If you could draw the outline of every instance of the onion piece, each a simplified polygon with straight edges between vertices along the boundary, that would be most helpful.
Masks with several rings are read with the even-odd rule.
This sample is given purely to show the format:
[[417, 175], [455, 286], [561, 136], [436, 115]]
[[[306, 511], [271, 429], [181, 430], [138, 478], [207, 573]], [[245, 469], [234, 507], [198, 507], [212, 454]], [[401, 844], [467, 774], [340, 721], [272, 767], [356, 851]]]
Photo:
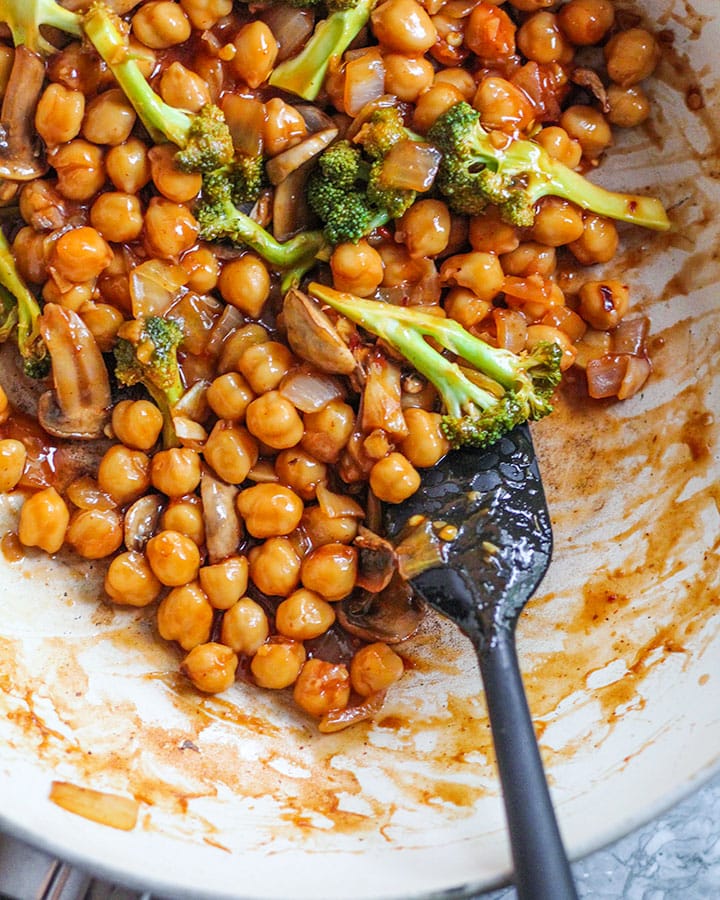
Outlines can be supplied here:
[[282, 380], [278, 389], [283, 396], [304, 413], [318, 412], [333, 400], [343, 396], [343, 392], [337, 380], [331, 376], [301, 367], [290, 371]]
[[338, 131], [337, 127], [331, 127], [315, 133], [269, 160], [266, 166], [266, 174], [273, 185], [278, 185], [294, 171], [311, 160], [324, 150], [337, 137]]
[[312, 160], [288, 175], [274, 190], [273, 203], [273, 235], [279, 241], [285, 241], [301, 231], [310, 229], [316, 221], [307, 201], [305, 187], [310, 173], [313, 167]]
[[633, 318], [623, 318], [611, 334], [612, 349], [614, 353], [626, 353], [634, 355], [643, 355], [646, 341], [649, 330], [649, 319], [645, 316], [634, 316]]
[[335, 733], [357, 723], [371, 719], [379, 712], [383, 705], [386, 695], [386, 691], [379, 691], [370, 695], [359, 704], [328, 712], [319, 722], [318, 728], [321, 733]]
[[239, 491], [237, 487], [220, 480], [207, 469], [203, 469], [201, 480], [201, 497], [203, 509], [208, 557], [211, 564], [217, 563], [236, 552], [242, 535], [240, 521], [235, 505], [235, 500]]
[[66, 495], [73, 505], [79, 509], [88, 510], [92, 509], [107, 510], [117, 508], [118, 504], [110, 495], [101, 490], [97, 482], [88, 475], [83, 475], [70, 483], [66, 489]]
[[268, 25], [278, 45], [278, 50], [276, 62], [279, 63], [297, 54], [310, 36], [314, 28], [315, 18], [311, 10], [304, 8], [298, 8], [282, 3], [276, 3], [262, 10], [259, 18]]
[[182, 396], [172, 409], [173, 417], [187, 418], [197, 422], [202, 422], [205, 418], [208, 412], [208, 407], [206, 395], [210, 382], [202, 380], [194, 383]]
[[129, 274], [129, 286], [133, 315], [136, 318], [164, 315], [187, 283], [187, 274], [182, 267], [153, 258], [133, 268]]
[[316, 494], [318, 503], [323, 513], [329, 518], [341, 518], [345, 517], [360, 518], [364, 518], [365, 513], [361, 505], [350, 496], [343, 494], [338, 494], [331, 491], [323, 481], [317, 485]]
[[156, 533], [165, 504], [159, 494], [149, 494], [140, 498], [132, 504], [125, 514], [124, 527], [124, 541], [127, 549], [133, 551], [143, 551], [146, 544]]
[[381, 174], [382, 183], [390, 187], [421, 192], [428, 191], [432, 185], [437, 174], [441, 158], [441, 152], [432, 145], [411, 140], [402, 140], [393, 145], [383, 160]]
[[345, 64], [345, 72], [343, 105], [347, 115], [354, 116], [367, 104], [382, 97], [385, 91], [385, 68], [381, 53], [378, 48], [371, 48]]
[[628, 361], [632, 358], [628, 355], [614, 354], [606, 354], [588, 362], [586, 369], [589, 395], [595, 399], [605, 399], [617, 396], [621, 389], [628, 370]]
[[366, 369], [366, 379], [362, 396], [360, 416], [360, 429], [366, 435], [376, 429], [382, 429], [397, 438], [406, 438], [409, 432], [402, 408], [401, 368], [379, 353], [375, 353], [369, 360]]
[[320, 307], [319, 303], [297, 289], [291, 289], [284, 298], [283, 314], [287, 335], [287, 339], [293, 351], [300, 357], [313, 363], [316, 368], [327, 374], [341, 374], [348, 375], [354, 372], [356, 367], [355, 358], [329, 318]]
[[635, 395], [644, 386], [652, 371], [652, 367], [649, 358], [642, 356], [631, 356], [628, 356], [627, 370], [617, 394], [619, 400], [625, 400]]

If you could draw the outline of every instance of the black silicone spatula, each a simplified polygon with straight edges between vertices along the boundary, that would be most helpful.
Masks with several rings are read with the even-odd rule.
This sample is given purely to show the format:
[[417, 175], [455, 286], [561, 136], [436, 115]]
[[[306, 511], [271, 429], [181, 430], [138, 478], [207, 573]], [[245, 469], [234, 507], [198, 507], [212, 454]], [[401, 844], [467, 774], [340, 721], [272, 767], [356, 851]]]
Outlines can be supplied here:
[[528, 426], [520, 426], [486, 451], [454, 451], [433, 468], [424, 471], [421, 489], [405, 503], [385, 508], [385, 527], [391, 539], [418, 527], [420, 517], [445, 539], [440, 541], [442, 562], [412, 578], [413, 587], [428, 603], [455, 622], [473, 642], [479, 660], [507, 816], [518, 895], [523, 900], [572, 900], [577, 896], [550, 797], [522, 681], [515, 644], [515, 628], [519, 615], [548, 569], [552, 548], [552, 529]]

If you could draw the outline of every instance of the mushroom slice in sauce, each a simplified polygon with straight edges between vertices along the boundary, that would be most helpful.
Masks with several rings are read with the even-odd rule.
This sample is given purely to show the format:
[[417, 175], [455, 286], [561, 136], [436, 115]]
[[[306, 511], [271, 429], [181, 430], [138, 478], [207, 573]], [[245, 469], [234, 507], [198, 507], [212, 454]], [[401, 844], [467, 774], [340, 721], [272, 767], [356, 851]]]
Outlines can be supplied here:
[[418, 629], [426, 613], [426, 605], [415, 596], [410, 585], [395, 573], [386, 588], [379, 593], [361, 591], [354, 593], [348, 598], [335, 606], [338, 621], [343, 628], [352, 634], [370, 642], [382, 641], [388, 644], [399, 643], [411, 637]]
[[77, 313], [56, 304], [46, 304], [40, 320], [40, 330], [51, 358], [54, 389], [43, 394], [38, 401], [38, 420], [45, 431], [56, 437], [88, 440], [100, 438], [108, 421], [111, 398], [108, 374], [99, 348], [94, 337]]
[[128, 550], [142, 551], [148, 541], [156, 533], [165, 504], [161, 496], [157, 494], [151, 494], [142, 497], [130, 506], [125, 514], [124, 525], [124, 543]]
[[397, 569], [397, 562], [395, 550], [391, 543], [363, 526], [359, 526], [357, 535], [354, 541], [359, 550], [358, 559], [358, 574], [356, 578], [356, 585], [361, 588], [374, 593], [379, 593], [387, 587]]
[[292, 173], [321, 153], [338, 136], [338, 129], [334, 127], [329, 127], [315, 133], [272, 158], [266, 165], [266, 171], [268, 178], [273, 185], [279, 185]]
[[209, 562], [213, 565], [236, 552], [242, 536], [240, 520], [234, 503], [240, 489], [219, 479], [206, 468], [202, 471], [201, 484], [201, 496], [206, 536], [206, 544]]
[[0, 112], [0, 177], [14, 181], [29, 181], [41, 176], [47, 171], [48, 165], [34, 131], [35, 112], [45, 77], [45, 65], [41, 57], [24, 47], [20, 46], [15, 49], [13, 63]]
[[313, 363], [320, 370], [329, 374], [350, 374], [355, 370], [356, 362], [352, 353], [340, 336], [329, 318], [322, 310], [319, 305], [299, 290], [293, 288], [285, 296], [283, 312], [288, 342], [295, 353], [302, 358]]
[[577, 85], [586, 89], [594, 95], [595, 99], [599, 102], [602, 112], [607, 114], [610, 110], [607, 91], [597, 72], [591, 69], [582, 67], [577, 67], [570, 73], [570, 80]]

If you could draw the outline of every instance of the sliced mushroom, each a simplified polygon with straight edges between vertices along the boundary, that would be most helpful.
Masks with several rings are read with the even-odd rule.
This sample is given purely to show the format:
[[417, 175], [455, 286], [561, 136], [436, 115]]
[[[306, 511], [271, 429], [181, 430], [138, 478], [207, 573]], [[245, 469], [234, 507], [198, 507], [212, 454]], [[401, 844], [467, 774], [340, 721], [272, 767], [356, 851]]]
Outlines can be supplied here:
[[313, 363], [315, 367], [328, 374], [350, 374], [355, 370], [356, 364], [354, 356], [340, 336], [328, 316], [323, 312], [318, 303], [297, 289], [292, 289], [285, 296], [283, 310], [288, 342], [295, 353], [302, 358]]
[[293, 172], [316, 157], [320, 153], [337, 137], [338, 131], [337, 127], [330, 127], [315, 133], [269, 160], [266, 166], [266, 172], [271, 184], [278, 185]]
[[38, 420], [45, 431], [57, 437], [90, 440], [100, 438], [108, 421], [111, 398], [108, 374], [99, 348], [94, 337], [77, 313], [57, 304], [46, 304], [40, 320], [40, 331], [50, 354], [54, 389], [43, 394], [38, 401]]
[[203, 469], [201, 480], [201, 496], [206, 536], [206, 544], [209, 562], [213, 565], [236, 552], [242, 536], [241, 524], [235, 506], [235, 499], [238, 493], [238, 488], [219, 479], [207, 469]]
[[410, 584], [395, 574], [386, 588], [378, 594], [365, 591], [354, 592], [350, 597], [335, 606], [339, 624], [350, 633], [368, 641], [382, 641], [389, 644], [399, 643], [411, 637], [418, 629], [426, 612], [426, 605], [415, 596]]
[[132, 504], [125, 514], [124, 525], [124, 542], [128, 550], [142, 551], [148, 541], [156, 533], [165, 504], [161, 496], [156, 494], [151, 494], [142, 497]]
[[275, 189], [273, 201], [273, 232], [276, 239], [280, 241], [286, 241], [298, 232], [311, 228], [316, 221], [307, 201], [305, 187], [313, 164], [312, 160], [288, 175]]
[[379, 691], [370, 695], [357, 705], [345, 707], [344, 709], [332, 710], [321, 719], [318, 728], [321, 733], [335, 733], [359, 722], [370, 720], [381, 710], [386, 697], [386, 691]]
[[359, 526], [357, 535], [354, 541], [359, 550], [358, 559], [358, 573], [356, 579], [357, 586], [373, 593], [380, 593], [388, 586], [397, 568], [397, 562], [395, 549], [390, 542], [363, 526]]
[[30, 181], [45, 174], [48, 168], [43, 149], [34, 132], [35, 111], [45, 78], [45, 64], [42, 58], [22, 45], [15, 49], [13, 63], [0, 112], [0, 177], [13, 181]]
[[609, 103], [606, 89], [597, 73], [593, 69], [581, 67], [576, 67], [570, 75], [570, 80], [577, 85], [585, 88], [592, 93], [600, 105], [602, 112], [606, 114], [610, 111]]

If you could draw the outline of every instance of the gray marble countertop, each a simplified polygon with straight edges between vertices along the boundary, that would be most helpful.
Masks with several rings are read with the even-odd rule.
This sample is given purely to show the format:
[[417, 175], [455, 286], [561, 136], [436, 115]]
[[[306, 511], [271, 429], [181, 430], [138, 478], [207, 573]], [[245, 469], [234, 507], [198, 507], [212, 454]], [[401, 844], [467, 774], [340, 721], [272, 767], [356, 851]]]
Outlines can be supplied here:
[[[697, 791], [663, 815], [611, 845], [575, 863], [573, 869], [580, 897], [596, 900], [717, 900], [720, 896], [720, 773]], [[99, 881], [87, 874], [0, 834], [0, 897], [15, 900], [152, 900], [149, 894], [141, 894]], [[512, 887], [483, 894], [478, 900], [514, 900], [516, 894]]]

